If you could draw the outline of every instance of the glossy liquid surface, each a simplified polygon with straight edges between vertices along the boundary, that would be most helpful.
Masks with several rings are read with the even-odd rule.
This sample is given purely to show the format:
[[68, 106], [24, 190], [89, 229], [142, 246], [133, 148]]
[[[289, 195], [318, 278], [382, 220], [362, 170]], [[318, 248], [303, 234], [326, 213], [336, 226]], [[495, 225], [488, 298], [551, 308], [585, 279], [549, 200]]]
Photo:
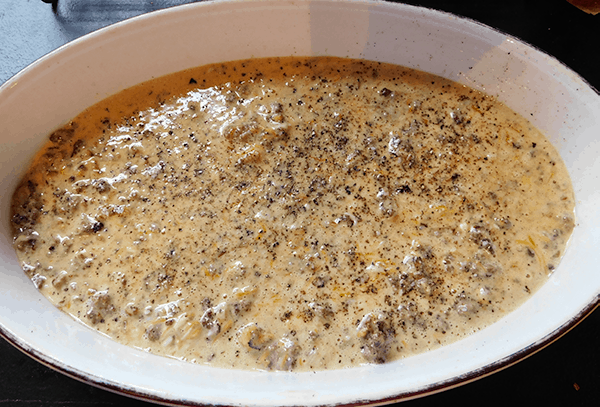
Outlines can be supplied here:
[[493, 322], [525, 301], [556, 267], [573, 227], [573, 193], [566, 169], [552, 145], [524, 119], [487, 96], [441, 78], [396, 66], [336, 58], [286, 58], [242, 61], [198, 68], [132, 88], [91, 108], [53, 134], [15, 194], [13, 214], [16, 250], [25, 270], [40, 289], [59, 308], [117, 340], [155, 353], [223, 367], [280, 370], [317, 370], [385, 362], [448, 344]]

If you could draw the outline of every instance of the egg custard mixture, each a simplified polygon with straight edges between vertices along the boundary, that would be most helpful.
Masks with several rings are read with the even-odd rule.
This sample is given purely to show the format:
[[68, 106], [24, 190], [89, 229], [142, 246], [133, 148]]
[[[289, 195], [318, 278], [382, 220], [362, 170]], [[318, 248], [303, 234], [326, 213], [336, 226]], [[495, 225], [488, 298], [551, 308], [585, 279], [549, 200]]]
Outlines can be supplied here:
[[290, 57], [239, 61], [196, 68], [135, 86], [90, 108], [53, 133], [13, 195], [14, 246], [24, 270], [43, 294], [62, 310], [117, 341], [161, 355], [227, 368], [308, 371], [382, 363], [440, 347], [483, 328], [524, 303], [556, 267], [574, 226], [574, 195], [567, 171], [556, 150], [530, 123], [489, 96], [442, 78], [403, 67], [351, 59]]

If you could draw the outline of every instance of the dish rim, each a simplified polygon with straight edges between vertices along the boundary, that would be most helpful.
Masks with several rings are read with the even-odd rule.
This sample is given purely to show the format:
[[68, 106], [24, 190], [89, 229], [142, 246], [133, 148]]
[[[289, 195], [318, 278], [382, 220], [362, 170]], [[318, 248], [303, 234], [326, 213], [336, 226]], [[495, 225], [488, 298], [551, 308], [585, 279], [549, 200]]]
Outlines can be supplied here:
[[[334, 404], [338, 407], [385, 405], [397, 402], [410, 400], [452, 389], [486, 377], [512, 366], [535, 354], [559, 339], [573, 329], [595, 310], [600, 306], [600, 295], [586, 307], [582, 310], [569, 321], [536, 342], [506, 357], [479, 368], [454, 377], [450, 379], [432, 383], [417, 389], [400, 393], [376, 400], [368, 400], [348, 403]], [[124, 387], [118, 383], [113, 383], [67, 365], [51, 357], [32, 348], [10, 333], [0, 323], [0, 336], [20, 351], [43, 365], [80, 382], [121, 395], [131, 397], [139, 400], [171, 406], [202, 406], [215, 405], [187, 400], [178, 400], [171, 398], [164, 398], [154, 394]]]

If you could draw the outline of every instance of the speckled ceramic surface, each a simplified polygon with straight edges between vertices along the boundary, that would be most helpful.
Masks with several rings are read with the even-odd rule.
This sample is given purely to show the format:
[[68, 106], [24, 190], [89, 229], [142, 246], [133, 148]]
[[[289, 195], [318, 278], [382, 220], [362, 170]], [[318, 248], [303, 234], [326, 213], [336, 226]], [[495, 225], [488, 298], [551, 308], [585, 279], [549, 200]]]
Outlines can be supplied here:
[[[600, 239], [600, 96], [576, 75], [554, 59], [522, 43], [479, 24], [443, 13], [403, 5], [355, 1], [227, 1], [189, 5], [146, 15], [85, 36], [48, 55], [5, 83], [0, 90], [0, 147], [1, 210], [0, 225], [0, 330], [5, 337], [39, 360], [81, 380], [138, 397], [175, 404], [304, 405], [378, 403], [413, 397], [464, 383], [515, 362], [557, 338], [599, 303], [600, 283], [598, 244]], [[93, 103], [121, 89], [150, 78], [210, 62], [276, 55], [331, 55], [366, 58], [410, 66], [450, 78], [496, 95], [543, 130], [559, 149], [571, 174], [577, 198], [577, 226], [565, 258], [548, 283], [517, 311], [492, 326], [464, 340], [432, 352], [385, 365], [316, 373], [282, 373], [231, 371], [209, 368], [147, 354], [118, 344], [72, 320], [49, 304], [20, 270], [11, 245], [8, 204], [17, 180], [48, 132]]]

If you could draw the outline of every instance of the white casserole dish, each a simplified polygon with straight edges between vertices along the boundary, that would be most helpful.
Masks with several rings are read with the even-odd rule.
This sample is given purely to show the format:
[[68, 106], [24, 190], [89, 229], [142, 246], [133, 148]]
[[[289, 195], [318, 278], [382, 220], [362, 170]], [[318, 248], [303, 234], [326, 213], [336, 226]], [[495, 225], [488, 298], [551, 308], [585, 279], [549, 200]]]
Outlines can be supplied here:
[[[152, 13], [103, 29], [73, 42], [42, 58], [0, 87], [0, 123], [4, 124], [0, 139], [0, 255], [0, 332], [10, 341], [40, 361], [81, 380], [135, 397], [174, 404], [278, 405], [307, 405], [381, 403], [418, 396], [458, 385], [510, 365], [558, 338], [598, 305], [600, 296], [600, 275], [597, 271], [600, 230], [600, 95], [561, 63], [521, 42], [480, 24], [443, 13], [404, 5], [359, 1], [227, 1], [199, 3]], [[318, 373], [252, 372], [215, 369], [155, 356], [117, 344], [58, 311], [37, 290], [20, 269], [10, 241], [9, 206], [12, 193], [25, 168], [50, 131], [69, 120], [86, 107], [122, 89], [151, 78], [206, 63], [246, 58], [285, 55], [330, 55], [361, 58], [396, 63], [444, 76], [492, 94], [526, 117], [547, 134], [560, 151], [572, 176], [577, 202], [577, 223], [569, 250], [548, 283], [521, 308], [490, 327], [466, 339], [436, 351], [384, 365]]]

